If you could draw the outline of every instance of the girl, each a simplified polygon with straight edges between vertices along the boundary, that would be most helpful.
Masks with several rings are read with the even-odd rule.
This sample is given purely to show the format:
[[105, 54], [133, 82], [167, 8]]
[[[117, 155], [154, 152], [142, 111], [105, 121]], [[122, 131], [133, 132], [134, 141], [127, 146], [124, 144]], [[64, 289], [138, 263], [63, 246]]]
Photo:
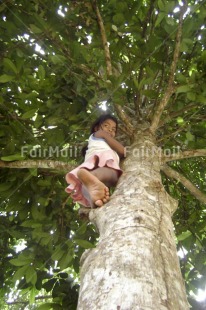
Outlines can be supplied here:
[[66, 175], [66, 180], [69, 185], [66, 189], [66, 192], [71, 193], [73, 200], [87, 207], [100, 207], [109, 200], [109, 187], [116, 185], [119, 178], [122, 173], [122, 171], [119, 166], [119, 157], [124, 157], [124, 148], [115, 138], [117, 127], [117, 122], [116, 118], [110, 115], [102, 115], [96, 120], [91, 129], [91, 136], [89, 137], [88, 146], [85, 155], [85, 159], [83, 163]]

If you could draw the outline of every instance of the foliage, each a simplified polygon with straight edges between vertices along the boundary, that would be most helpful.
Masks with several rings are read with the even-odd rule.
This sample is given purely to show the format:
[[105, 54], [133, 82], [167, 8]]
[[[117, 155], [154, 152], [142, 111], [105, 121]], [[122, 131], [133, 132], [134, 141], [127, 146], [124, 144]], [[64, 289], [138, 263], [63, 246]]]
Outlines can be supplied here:
[[[109, 112], [115, 112], [115, 103], [123, 106], [134, 127], [144, 121], [149, 122], [167, 86], [176, 39], [176, 34], [182, 5], [181, 1], [157, 0], [98, 1], [98, 5], [104, 24], [112, 61], [112, 74], [108, 75], [103, 45], [95, 11], [95, 1], [47, 1], [6, 0], [0, 3], [0, 66], [1, 70], [0, 81], [1, 86], [0, 105], [0, 156], [2, 161], [9, 162], [24, 160], [56, 160], [75, 165], [81, 162], [80, 150], [88, 136], [90, 123], [101, 111], [101, 103], [106, 100]], [[1, 202], [0, 207], [1, 252], [0, 257], [0, 297], [1, 309], [13, 309], [28, 306], [24, 309], [75, 309], [77, 301], [78, 285], [79, 259], [85, 248], [93, 247], [98, 236], [94, 227], [80, 219], [77, 213], [78, 206], [74, 204], [64, 191], [65, 186], [64, 171], [57, 169], [24, 168], [20, 169], [1, 168], [0, 185]], [[157, 135], [158, 145], [166, 149], [178, 146], [181, 150], [205, 148], [206, 56], [205, 47], [206, 43], [205, 28], [206, 13], [205, 2], [190, 0], [184, 17], [179, 59], [175, 75], [175, 91], [163, 113]], [[205, 258], [206, 244], [206, 210], [204, 205], [191, 195], [182, 184], [163, 175], [164, 184], [170, 195], [178, 199], [179, 207], [174, 216], [174, 221], [179, 248], [184, 254], [180, 260], [188, 294], [197, 292], [199, 288], [204, 289], [206, 282], [206, 262]], [[170, 166], [188, 178], [203, 192], [205, 191], [205, 171], [206, 163], [204, 157], [197, 157], [172, 162]], [[14, 301], [22, 301], [22, 304], [7, 304], [12, 291]], [[26, 248], [19, 250], [18, 246], [24, 239]], [[48, 301], [42, 304], [40, 296], [49, 297]], [[192, 300], [194, 310], [198, 308]]]

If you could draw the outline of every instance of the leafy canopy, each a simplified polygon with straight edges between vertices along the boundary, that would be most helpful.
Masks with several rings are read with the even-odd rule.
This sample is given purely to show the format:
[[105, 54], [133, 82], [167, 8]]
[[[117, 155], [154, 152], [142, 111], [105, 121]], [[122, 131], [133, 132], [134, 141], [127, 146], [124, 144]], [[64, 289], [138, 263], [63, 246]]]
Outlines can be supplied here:
[[[183, 5], [182, 1], [151, 0], [98, 1], [98, 8], [96, 1], [47, 1], [5, 0], [0, 6], [0, 73], [1, 94], [0, 99], [0, 125], [1, 165], [0, 190], [1, 201], [0, 208], [1, 251], [0, 256], [0, 299], [1, 309], [72, 309], [76, 309], [78, 285], [79, 259], [85, 248], [93, 247], [97, 237], [97, 233], [92, 225], [80, 219], [77, 213], [78, 206], [74, 204], [64, 191], [66, 185], [64, 177], [66, 167], [74, 166], [81, 162], [80, 149], [88, 137], [90, 124], [102, 111], [101, 104], [106, 100], [108, 112], [119, 114], [121, 134], [125, 134], [125, 124], [117, 106], [124, 108], [134, 127], [144, 122], [150, 122], [154, 113], [166, 90], [173, 60], [177, 31]], [[184, 14], [180, 49], [174, 76], [175, 88], [162, 115], [157, 133], [157, 144], [163, 148], [198, 149], [205, 149], [206, 130], [205, 113], [206, 92], [205, 88], [206, 76], [205, 28], [206, 12], [205, 1], [190, 0]], [[206, 212], [204, 204], [197, 200], [181, 183], [163, 174], [164, 183], [168, 192], [179, 201], [179, 207], [174, 217], [178, 248], [181, 252], [181, 264], [188, 294], [197, 293], [198, 288], [204, 289], [206, 281], [206, 261], [205, 257], [206, 241]], [[190, 180], [201, 192], [205, 192], [205, 170], [206, 164], [204, 156], [173, 161], [170, 166]], [[104, 35], [100, 26], [101, 17], [109, 48], [109, 55], [105, 56]], [[43, 169], [43, 160], [45, 165], [54, 162], [52, 169]], [[14, 162], [20, 166], [17, 170], [8, 165]], [[196, 302], [191, 300], [194, 310]]]

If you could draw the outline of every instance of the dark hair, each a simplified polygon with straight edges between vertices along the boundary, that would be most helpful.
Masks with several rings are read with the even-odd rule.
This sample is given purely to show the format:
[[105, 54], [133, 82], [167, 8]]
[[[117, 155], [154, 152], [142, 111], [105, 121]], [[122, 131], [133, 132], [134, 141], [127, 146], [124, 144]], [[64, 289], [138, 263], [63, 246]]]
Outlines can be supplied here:
[[106, 115], [101, 115], [92, 125], [91, 127], [90, 134], [94, 133], [96, 130], [96, 128], [101, 126], [101, 124], [107, 120], [112, 120], [115, 122], [116, 126], [117, 129], [118, 123], [117, 119], [113, 116], [109, 114], [104, 114]]
[[[116, 128], [118, 127], [118, 123], [117, 119], [113, 116], [109, 114], [103, 114], [105, 115], [101, 115], [92, 125], [90, 130], [90, 134], [93, 134], [96, 130], [96, 128], [100, 127], [102, 123], [106, 121], [107, 120], [113, 120], [115, 122], [116, 126]], [[84, 158], [86, 153], [86, 152], [88, 148], [88, 144], [86, 145], [82, 148], [82, 149], [81, 153]]]

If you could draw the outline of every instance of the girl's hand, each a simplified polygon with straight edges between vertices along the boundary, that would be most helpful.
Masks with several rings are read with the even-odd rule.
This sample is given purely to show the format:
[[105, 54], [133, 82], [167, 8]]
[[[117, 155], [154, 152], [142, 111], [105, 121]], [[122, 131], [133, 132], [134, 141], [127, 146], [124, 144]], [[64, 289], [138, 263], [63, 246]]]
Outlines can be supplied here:
[[103, 130], [101, 129], [100, 129], [94, 133], [94, 136], [97, 138], [101, 138], [105, 139], [105, 136], [106, 138], [109, 134]]
[[120, 157], [121, 158], [125, 157], [125, 153], [126, 154], [124, 146], [120, 143], [108, 133], [105, 131], [100, 129], [94, 133], [94, 136], [97, 138], [103, 138], [112, 149], [117, 152]]

